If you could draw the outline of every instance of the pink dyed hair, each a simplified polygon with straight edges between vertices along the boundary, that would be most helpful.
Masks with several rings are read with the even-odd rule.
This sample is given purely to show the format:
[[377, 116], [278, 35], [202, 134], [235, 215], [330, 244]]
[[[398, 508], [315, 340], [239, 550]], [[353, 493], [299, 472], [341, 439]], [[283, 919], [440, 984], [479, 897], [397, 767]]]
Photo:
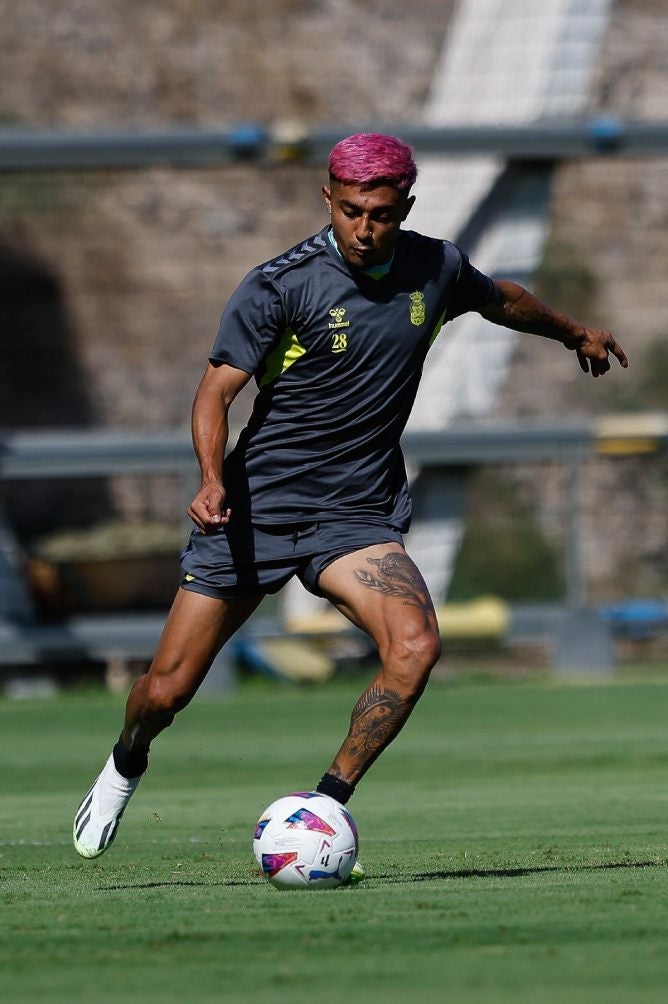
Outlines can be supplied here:
[[336, 144], [331, 151], [328, 164], [330, 177], [344, 184], [366, 185], [370, 186], [384, 183], [406, 193], [416, 181], [417, 169], [411, 148], [396, 137], [388, 135], [372, 133], [359, 133], [347, 137]]

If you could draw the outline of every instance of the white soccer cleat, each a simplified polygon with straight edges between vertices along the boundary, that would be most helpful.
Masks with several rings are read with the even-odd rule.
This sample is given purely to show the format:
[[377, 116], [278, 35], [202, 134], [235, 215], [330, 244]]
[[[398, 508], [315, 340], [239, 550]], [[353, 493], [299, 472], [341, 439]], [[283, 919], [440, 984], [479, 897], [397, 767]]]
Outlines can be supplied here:
[[358, 859], [354, 865], [352, 870], [345, 884], [350, 885], [354, 885], [359, 883], [364, 880], [366, 872]]
[[141, 778], [126, 779], [116, 770], [112, 754], [94, 783], [85, 796], [76, 812], [73, 829], [73, 838], [74, 846], [79, 855], [87, 859], [95, 858], [104, 853], [114, 840], [124, 811]]

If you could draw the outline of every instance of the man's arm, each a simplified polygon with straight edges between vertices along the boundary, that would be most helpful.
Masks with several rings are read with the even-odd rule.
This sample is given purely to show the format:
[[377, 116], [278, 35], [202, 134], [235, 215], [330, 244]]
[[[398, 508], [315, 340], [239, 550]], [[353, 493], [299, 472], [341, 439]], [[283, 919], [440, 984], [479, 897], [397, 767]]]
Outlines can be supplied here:
[[223, 484], [223, 459], [229, 433], [228, 413], [231, 403], [250, 378], [251, 374], [225, 364], [214, 366], [209, 364], [196, 393], [192, 413], [192, 437], [201, 472], [201, 486], [188, 509], [188, 514], [200, 530], [206, 532], [229, 521], [231, 510], [224, 507], [225, 491]]
[[494, 280], [494, 295], [480, 311], [481, 315], [492, 322], [517, 330], [538, 335], [559, 341], [567, 348], [576, 351], [580, 366], [585, 373], [590, 372], [595, 378], [610, 370], [609, 354], [614, 355], [625, 369], [628, 365], [628, 360], [624, 352], [609, 332], [584, 326], [547, 306], [520, 285], [506, 280]]

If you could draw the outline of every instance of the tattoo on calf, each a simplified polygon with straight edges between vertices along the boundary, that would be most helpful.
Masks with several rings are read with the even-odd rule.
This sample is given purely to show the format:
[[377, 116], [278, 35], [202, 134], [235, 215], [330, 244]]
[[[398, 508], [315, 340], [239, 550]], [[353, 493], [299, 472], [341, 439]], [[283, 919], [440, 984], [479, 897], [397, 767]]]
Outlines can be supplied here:
[[403, 599], [405, 605], [416, 606], [428, 616], [432, 613], [432, 606], [427, 589], [423, 579], [414, 563], [403, 553], [389, 552], [380, 558], [367, 557], [366, 562], [376, 567], [374, 572], [364, 569], [356, 569], [354, 573], [359, 582], [371, 589], [389, 596], [394, 596]]
[[382, 689], [378, 684], [372, 684], [359, 699], [352, 713], [349, 733], [329, 773], [341, 778], [345, 776], [339, 764], [339, 758], [351, 761], [364, 773], [397, 734], [409, 716], [416, 701], [416, 697], [404, 697], [392, 689]]
[[351, 735], [363, 742], [365, 749], [370, 750], [382, 749], [393, 736], [410, 712], [415, 702], [413, 698], [403, 697], [396, 691], [391, 689], [384, 690], [379, 685], [371, 685], [360, 698], [352, 712], [351, 721]]

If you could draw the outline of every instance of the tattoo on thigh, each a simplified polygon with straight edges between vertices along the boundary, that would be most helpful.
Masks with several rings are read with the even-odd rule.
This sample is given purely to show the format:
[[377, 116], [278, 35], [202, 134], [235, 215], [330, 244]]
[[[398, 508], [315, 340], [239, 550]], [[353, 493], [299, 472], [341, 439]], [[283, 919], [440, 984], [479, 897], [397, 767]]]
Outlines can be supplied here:
[[359, 582], [371, 589], [389, 596], [393, 596], [403, 599], [404, 604], [418, 607], [427, 615], [431, 614], [432, 606], [425, 583], [416, 566], [405, 553], [389, 552], [380, 558], [367, 557], [366, 561], [374, 567], [374, 572], [364, 569], [357, 569], [354, 573]]

